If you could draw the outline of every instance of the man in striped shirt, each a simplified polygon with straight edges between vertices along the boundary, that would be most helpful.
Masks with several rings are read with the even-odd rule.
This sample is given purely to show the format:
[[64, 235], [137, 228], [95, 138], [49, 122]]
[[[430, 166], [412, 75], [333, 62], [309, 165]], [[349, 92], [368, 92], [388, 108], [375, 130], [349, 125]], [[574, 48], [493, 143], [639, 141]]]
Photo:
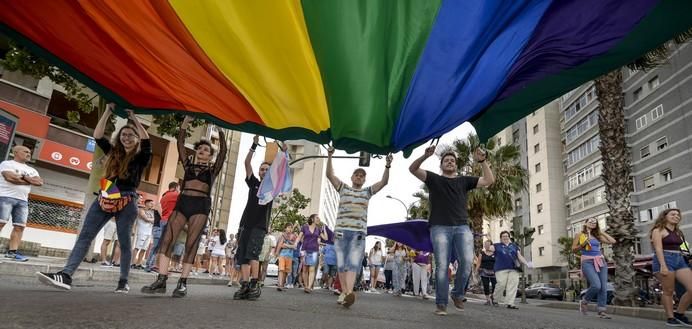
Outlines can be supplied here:
[[346, 307], [350, 307], [355, 301], [353, 290], [356, 274], [360, 270], [365, 248], [365, 239], [367, 232], [367, 211], [369, 200], [372, 196], [383, 188], [388, 182], [392, 156], [387, 155], [385, 170], [381, 180], [369, 187], [363, 187], [366, 176], [365, 169], [357, 168], [351, 176], [351, 186], [345, 184], [335, 176], [332, 164], [332, 156], [335, 148], [329, 148], [326, 176], [339, 193], [340, 197], [334, 235], [334, 243], [337, 259], [337, 269], [342, 292], [336, 302]]

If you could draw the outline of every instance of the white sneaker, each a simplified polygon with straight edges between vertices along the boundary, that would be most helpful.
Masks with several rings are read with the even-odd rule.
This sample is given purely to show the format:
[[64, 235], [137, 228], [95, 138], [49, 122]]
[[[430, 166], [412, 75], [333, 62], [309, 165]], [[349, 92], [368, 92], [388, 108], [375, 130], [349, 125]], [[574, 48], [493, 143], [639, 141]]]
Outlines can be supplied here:
[[338, 298], [337, 300], [337, 304], [342, 305], [344, 302], [346, 295], [345, 293], [341, 293]]

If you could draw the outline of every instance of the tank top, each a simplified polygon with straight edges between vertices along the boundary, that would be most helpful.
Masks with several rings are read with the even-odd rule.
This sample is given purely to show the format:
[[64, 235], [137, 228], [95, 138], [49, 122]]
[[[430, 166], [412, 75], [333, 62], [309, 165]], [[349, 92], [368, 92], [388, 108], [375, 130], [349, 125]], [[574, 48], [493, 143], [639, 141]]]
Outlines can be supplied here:
[[664, 228], [668, 231], [669, 234], [665, 237], [662, 240], [662, 244], [663, 250], [676, 251], [681, 251], [680, 246], [683, 242], [683, 239], [676, 233], [672, 231], [671, 232], [668, 228]]
[[495, 260], [495, 256], [494, 254], [490, 255], [488, 255], [484, 252], [482, 252], [481, 255], [481, 261], [480, 268], [489, 270], [493, 270], [494, 268]]
[[597, 256], [601, 255], [601, 251], [600, 250], [601, 244], [599, 240], [595, 238], [590, 238], [589, 241], [591, 248], [590, 250], [582, 250], [582, 255], [587, 256]]

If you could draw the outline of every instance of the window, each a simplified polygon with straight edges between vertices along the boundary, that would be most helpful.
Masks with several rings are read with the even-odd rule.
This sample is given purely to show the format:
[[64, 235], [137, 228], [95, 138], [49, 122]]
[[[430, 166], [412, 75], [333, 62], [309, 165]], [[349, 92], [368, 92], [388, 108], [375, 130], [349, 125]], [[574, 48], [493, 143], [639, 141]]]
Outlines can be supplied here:
[[672, 171], [671, 169], [667, 169], [661, 172], [660, 171], [661, 181], [663, 182], [667, 182], [671, 180], [672, 180]]
[[642, 92], [642, 88], [640, 87], [634, 91], [633, 94], [633, 102], [635, 102], [640, 99]]
[[667, 137], [662, 137], [656, 141], [656, 147], [657, 151], [660, 151], [668, 147], [668, 142]]
[[586, 117], [581, 120], [577, 123], [565, 133], [565, 142], [568, 144], [572, 142], [580, 136], [590, 130], [590, 128], [596, 126], [598, 123], [598, 111], [593, 111]]
[[[659, 119], [664, 113], [663, 109], [662, 104], [660, 104], [651, 111], [652, 121], [655, 121]], [[647, 123], [643, 124], [646, 125], [646, 124]]]
[[539, 128], [538, 124], [537, 124], [533, 126], [533, 133], [534, 135], [538, 133], [539, 129]]
[[539, 225], [538, 228], [538, 234], [540, 235], [544, 234], [544, 227], [543, 225]]
[[515, 144], [519, 144], [519, 130], [514, 130], [513, 133], [513, 143]]
[[541, 171], [541, 164], [539, 163], [538, 162], [535, 166], [535, 172], [537, 173]]
[[635, 238], [634, 245], [634, 254], [639, 255], [643, 254], [642, 253], [642, 245], [641, 238]]
[[655, 76], [655, 77], [648, 81], [648, 84], [649, 90], [652, 90], [659, 86], [660, 82], [658, 76]]
[[538, 183], [537, 185], [536, 183], [536, 192], [541, 192], [542, 190], [542, 183]]
[[650, 150], [649, 145], [646, 146], [641, 148], [640, 151], [640, 156], [642, 160], [650, 155]]
[[542, 213], [543, 209], [543, 204], [538, 204], [537, 207], [537, 211], [538, 213]]
[[536, 153], [540, 151], [540, 144], [535, 144], [534, 147], [534, 153]]
[[515, 210], [521, 210], [522, 208], [522, 202], [521, 198], [519, 198], [515, 200]]
[[571, 151], [567, 155], [567, 165], [568, 167], [573, 165], [594, 152], [597, 151], [600, 144], [600, 136], [596, 135], [589, 140], [580, 145]]
[[544, 252], [545, 248], [543, 247], [539, 247], [539, 256], [544, 256]]
[[646, 189], [651, 188], [655, 186], [654, 179], [653, 175], [648, 177], [644, 178], [644, 185]]
[[568, 190], [571, 190], [587, 182], [592, 180], [593, 178], [600, 177], [602, 170], [602, 164], [599, 160], [599, 162], [593, 163], [585, 167], [573, 175], [569, 176], [568, 181]]
[[636, 129], [640, 129], [646, 126], [647, 124], [647, 119], [646, 115], [644, 115], [640, 117], [636, 120]]
[[501, 146], [502, 142], [502, 139], [498, 137], [497, 141], [497, 145], [500, 146]]

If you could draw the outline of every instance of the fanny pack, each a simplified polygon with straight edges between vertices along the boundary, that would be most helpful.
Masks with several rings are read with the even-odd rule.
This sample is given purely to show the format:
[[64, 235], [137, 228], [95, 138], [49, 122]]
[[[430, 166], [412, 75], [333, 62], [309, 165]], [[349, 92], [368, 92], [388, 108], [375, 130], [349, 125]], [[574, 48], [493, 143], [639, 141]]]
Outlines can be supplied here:
[[132, 196], [128, 195], [117, 198], [109, 198], [99, 195], [98, 200], [101, 210], [107, 213], [115, 213], [120, 211], [128, 205], [132, 200]]

